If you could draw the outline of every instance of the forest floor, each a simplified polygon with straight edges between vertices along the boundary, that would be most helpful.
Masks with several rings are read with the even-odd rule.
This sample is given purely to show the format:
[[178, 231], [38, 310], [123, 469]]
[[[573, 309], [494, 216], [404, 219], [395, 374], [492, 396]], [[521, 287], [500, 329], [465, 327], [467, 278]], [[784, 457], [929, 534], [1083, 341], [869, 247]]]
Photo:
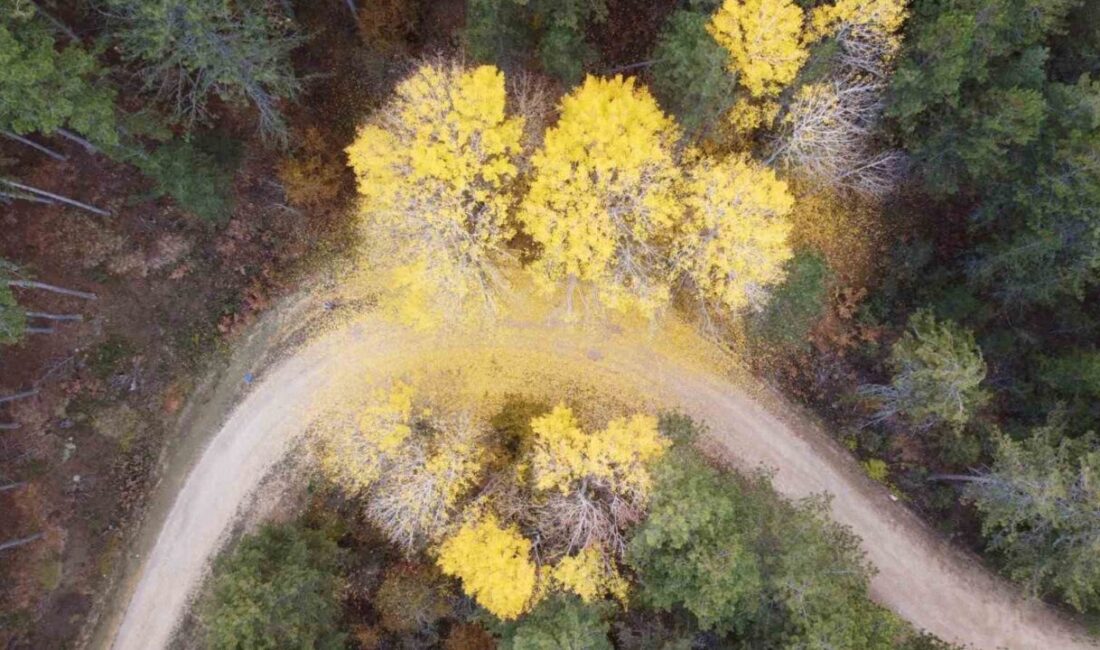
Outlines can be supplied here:
[[[159, 648], [168, 645], [207, 569], [257, 489], [305, 432], [322, 401], [354, 372], [357, 381], [376, 381], [410, 372], [427, 362], [468, 368], [479, 360], [497, 372], [491, 390], [512, 392], [545, 389], [579, 381], [596, 391], [602, 388], [637, 399], [651, 409], [677, 408], [708, 425], [709, 434], [701, 443], [719, 460], [743, 472], [767, 468], [777, 491], [793, 499], [827, 492], [835, 519], [853, 528], [877, 573], [871, 583], [872, 596], [916, 626], [947, 640], [982, 648], [1063, 649], [1095, 647], [1078, 624], [1037, 601], [1023, 597], [1018, 589], [985, 569], [978, 557], [947, 542], [861, 470], [857, 462], [809, 417], [746, 374], [669, 353], [665, 347], [616, 330], [580, 331], [541, 321], [512, 322], [485, 336], [416, 334], [388, 324], [369, 314], [352, 318], [297, 345], [293, 333], [311, 307], [300, 298], [272, 311], [260, 325], [279, 336], [260, 336], [258, 345], [240, 350], [232, 366], [241, 371], [276, 353], [280, 356], [232, 409], [225, 401], [194, 405], [192, 440], [209, 439], [200, 455], [200, 442], [169, 467], [144, 526], [135, 557], [93, 642], [96, 647]], [[223, 377], [230, 394], [240, 395], [231, 376]], [[681, 336], [675, 348], [693, 344]]]

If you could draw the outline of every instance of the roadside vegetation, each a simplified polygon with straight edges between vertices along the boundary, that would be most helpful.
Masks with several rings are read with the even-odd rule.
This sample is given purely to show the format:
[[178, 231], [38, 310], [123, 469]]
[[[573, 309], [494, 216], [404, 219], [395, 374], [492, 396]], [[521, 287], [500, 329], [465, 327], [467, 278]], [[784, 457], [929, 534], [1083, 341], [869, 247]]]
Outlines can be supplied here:
[[[333, 287], [328, 306], [368, 303], [413, 328], [475, 327], [500, 317], [512, 291], [532, 286], [565, 326], [683, 319], [750, 364], [760, 377], [816, 411], [868, 470], [902, 501], [1032, 594], [1090, 618], [1100, 613], [1100, 518], [1097, 513], [1100, 341], [1100, 8], [1087, 0], [448, 0], [0, 0], [0, 531], [0, 646], [62, 647], [88, 637], [142, 515], [174, 422], [206, 369], [274, 300], [299, 288]], [[248, 536], [220, 565], [202, 620], [216, 647], [403, 643], [465, 647], [554, 647], [559, 632], [583, 647], [695, 646], [730, 642], [751, 646], [923, 647], [909, 631], [866, 600], [867, 571], [848, 533], [828, 523], [821, 503], [783, 503], [760, 478], [723, 475], [680, 441], [673, 418], [584, 414], [585, 404], [538, 405], [483, 420], [445, 403], [427, 415], [415, 386], [396, 385], [352, 428], [326, 430], [318, 451], [326, 479], [301, 521]], [[838, 566], [846, 579], [822, 580]]]
[[[325, 647], [344, 636], [364, 648], [403, 647], [488, 648], [817, 647], [934, 649], [947, 647], [917, 633], [867, 599], [868, 568], [851, 533], [828, 520], [825, 500], [788, 503], [773, 493], [766, 475], [739, 477], [716, 467], [691, 447], [698, 427], [683, 416], [634, 414], [610, 419], [602, 430], [584, 428], [569, 405], [549, 406], [515, 397], [485, 420], [450, 411], [401, 383], [377, 395], [361, 426], [321, 432], [322, 472], [300, 518], [247, 535], [218, 563], [201, 611], [199, 633], [214, 648], [244, 648], [256, 629], [280, 642], [257, 641], [260, 647]], [[463, 454], [467, 463], [439, 463], [440, 455]], [[389, 443], [393, 451], [379, 455], [375, 445]], [[456, 465], [467, 469], [457, 474], [446, 471]]]

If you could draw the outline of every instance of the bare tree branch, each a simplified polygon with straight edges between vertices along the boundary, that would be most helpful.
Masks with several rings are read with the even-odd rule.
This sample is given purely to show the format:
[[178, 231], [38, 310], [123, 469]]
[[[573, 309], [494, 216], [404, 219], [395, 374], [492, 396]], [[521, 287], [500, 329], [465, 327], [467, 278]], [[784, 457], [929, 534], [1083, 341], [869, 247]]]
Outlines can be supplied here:
[[57, 321], [83, 321], [83, 316], [79, 314], [56, 314], [40, 312], [27, 311], [23, 313], [28, 317]]
[[47, 12], [37, 3], [32, 1], [31, 3], [35, 8], [36, 12], [48, 21], [56, 28], [67, 36], [76, 43], [79, 43], [81, 40], [77, 34], [70, 28], [58, 19]]

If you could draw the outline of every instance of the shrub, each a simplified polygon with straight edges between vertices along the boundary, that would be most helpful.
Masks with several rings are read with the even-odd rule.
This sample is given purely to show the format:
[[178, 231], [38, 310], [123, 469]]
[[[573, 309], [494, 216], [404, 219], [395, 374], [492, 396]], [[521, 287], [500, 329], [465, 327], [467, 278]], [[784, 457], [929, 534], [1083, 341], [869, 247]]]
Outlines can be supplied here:
[[231, 153], [222, 159], [202, 147], [198, 141], [174, 140], [160, 146], [145, 159], [139, 161], [138, 165], [155, 183], [154, 192], [159, 196], [170, 196], [178, 202], [181, 208], [209, 222], [217, 222], [226, 219], [232, 210], [232, 182], [236, 164], [236, 156]]
[[381, 616], [381, 624], [384, 629], [397, 633], [416, 633], [427, 629], [437, 621], [450, 615], [452, 611], [446, 592], [447, 585], [440, 574], [431, 568], [419, 565], [399, 565], [389, 570], [373, 601]]
[[794, 349], [807, 345], [810, 332], [824, 312], [831, 275], [830, 269], [822, 257], [814, 253], [798, 253], [786, 263], [786, 280], [773, 291], [767, 307], [750, 321], [750, 332], [758, 339], [783, 348]]
[[494, 650], [498, 647], [495, 639], [480, 625], [466, 623], [453, 625], [443, 645], [444, 650]]
[[19, 342], [25, 336], [26, 320], [26, 314], [16, 301], [11, 289], [4, 282], [0, 281], [0, 345], [9, 345]]
[[305, 133], [298, 151], [280, 162], [277, 172], [286, 194], [287, 199], [292, 205], [310, 208], [315, 208], [333, 202], [341, 192], [346, 170], [345, 163], [332, 153], [317, 128], [310, 127]]
[[384, 52], [396, 52], [403, 49], [406, 39], [416, 31], [420, 3], [416, 0], [370, 0], [369, 2], [357, 3], [358, 18], [357, 23], [360, 35], [369, 46]]

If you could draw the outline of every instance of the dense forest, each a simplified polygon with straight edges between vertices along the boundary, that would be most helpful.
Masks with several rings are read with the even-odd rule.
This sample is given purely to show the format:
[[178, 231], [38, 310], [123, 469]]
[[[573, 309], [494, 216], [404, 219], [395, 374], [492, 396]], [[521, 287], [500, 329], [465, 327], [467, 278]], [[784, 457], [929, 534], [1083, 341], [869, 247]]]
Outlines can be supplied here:
[[[893, 495], [1031, 594], [1090, 622], [1100, 613], [1100, 348], [1100, 90], [1100, 3], [1086, 0], [576, 0], [0, 0], [0, 517], [1, 643], [11, 648], [84, 644], [120, 571], [186, 402], [274, 300], [305, 288], [326, 296], [326, 308], [359, 301], [417, 329], [468, 326], [499, 317], [516, 285], [560, 301], [562, 320], [579, 327], [598, 319], [688, 322], [792, 400], [807, 406]], [[352, 429], [321, 431], [309, 503], [292, 522], [265, 526], [225, 552], [195, 614], [196, 642], [215, 647], [853, 647], [937, 647], [867, 599], [869, 571], [850, 532], [828, 521], [826, 502], [789, 502], [771, 491], [767, 478], [727, 474], [687, 444], [697, 425], [674, 416], [586, 414], [583, 427], [565, 404], [509, 404], [476, 429], [384, 410], [412, 399], [397, 388], [354, 430], [415, 437], [402, 457], [388, 440], [343, 439]], [[599, 530], [566, 530], [572, 494], [592, 497]], [[569, 468], [570, 443], [640, 458]], [[452, 492], [410, 481], [430, 462], [449, 466]]]

